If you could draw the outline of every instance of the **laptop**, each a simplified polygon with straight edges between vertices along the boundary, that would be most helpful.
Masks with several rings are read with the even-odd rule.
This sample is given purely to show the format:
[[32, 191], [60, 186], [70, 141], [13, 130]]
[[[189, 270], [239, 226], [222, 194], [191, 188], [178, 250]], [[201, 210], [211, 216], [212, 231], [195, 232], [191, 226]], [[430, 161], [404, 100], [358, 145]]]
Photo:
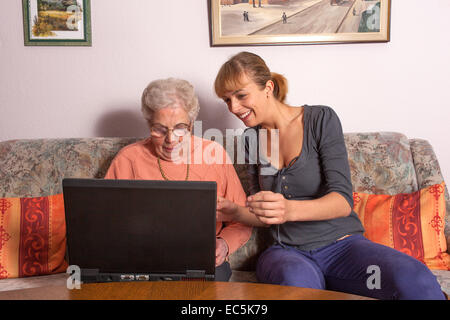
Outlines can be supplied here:
[[82, 282], [182, 280], [214, 280], [215, 268], [216, 208], [217, 182], [201, 181], [168, 181], [81, 179], [67, 178], [62, 181], [64, 201], [69, 265], [77, 265], [80, 269]]

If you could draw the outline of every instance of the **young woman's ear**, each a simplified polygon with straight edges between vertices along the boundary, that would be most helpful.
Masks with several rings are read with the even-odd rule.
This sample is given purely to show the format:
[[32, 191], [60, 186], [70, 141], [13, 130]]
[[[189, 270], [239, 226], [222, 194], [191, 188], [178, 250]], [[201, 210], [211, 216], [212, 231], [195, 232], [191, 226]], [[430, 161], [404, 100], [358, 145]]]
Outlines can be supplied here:
[[266, 82], [265, 91], [267, 98], [269, 97], [269, 94], [273, 93], [274, 87], [274, 82], [271, 80], [269, 80]]

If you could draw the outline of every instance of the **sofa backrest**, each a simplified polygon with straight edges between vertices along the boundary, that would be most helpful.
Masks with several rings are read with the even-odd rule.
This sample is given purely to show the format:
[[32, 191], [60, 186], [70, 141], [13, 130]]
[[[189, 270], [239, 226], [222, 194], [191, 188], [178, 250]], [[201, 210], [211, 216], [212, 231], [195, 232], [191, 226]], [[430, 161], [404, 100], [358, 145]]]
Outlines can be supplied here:
[[[120, 149], [142, 138], [131, 138], [89, 138], [14, 140], [0, 142], [0, 197], [23, 197], [46, 196], [62, 192], [61, 185], [62, 177], [86, 177], [103, 178], [113, 158]], [[378, 194], [387, 194], [408, 193], [433, 184], [441, 183], [443, 179], [437, 159], [431, 146], [426, 140], [416, 139], [409, 139], [401, 133], [378, 132], [374, 133], [345, 133], [345, 141], [348, 152], [351, 175], [354, 191]], [[248, 188], [245, 164], [235, 164], [236, 171], [241, 179], [245, 192]]]

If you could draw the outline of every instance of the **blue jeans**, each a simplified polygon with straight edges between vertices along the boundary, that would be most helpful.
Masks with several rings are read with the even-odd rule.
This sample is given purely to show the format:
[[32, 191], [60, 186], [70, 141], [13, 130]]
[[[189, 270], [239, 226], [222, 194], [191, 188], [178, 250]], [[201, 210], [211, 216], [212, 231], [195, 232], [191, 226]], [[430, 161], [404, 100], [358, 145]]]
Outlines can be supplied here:
[[274, 245], [263, 252], [258, 261], [256, 271], [259, 282], [266, 283], [338, 291], [380, 299], [446, 299], [436, 278], [424, 264], [414, 258], [394, 249], [373, 242], [367, 239], [362, 235], [353, 235], [316, 250], [304, 251], [288, 246]]

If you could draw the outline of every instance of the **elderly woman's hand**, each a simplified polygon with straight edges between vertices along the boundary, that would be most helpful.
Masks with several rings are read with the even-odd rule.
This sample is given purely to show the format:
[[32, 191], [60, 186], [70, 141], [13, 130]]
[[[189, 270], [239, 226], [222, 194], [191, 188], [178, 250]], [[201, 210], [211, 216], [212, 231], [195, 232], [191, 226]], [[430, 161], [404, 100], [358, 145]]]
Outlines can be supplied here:
[[215, 263], [216, 267], [222, 264], [225, 260], [229, 250], [228, 246], [226, 242], [223, 238], [216, 238], [216, 258]]
[[238, 206], [233, 202], [229, 200], [222, 197], [218, 196], [217, 201], [217, 206], [216, 217], [217, 221], [232, 221], [236, 219], [237, 209], [238, 211]]
[[249, 211], [255, 215], [262, 223], [270, 225], [273, 224], [281, 224], [289, 220], [288, 211], [286, 210], [287, 206], [287, 201], [282, 194], [269, 191], [261, 191], [247, 198], [247, 204]]

